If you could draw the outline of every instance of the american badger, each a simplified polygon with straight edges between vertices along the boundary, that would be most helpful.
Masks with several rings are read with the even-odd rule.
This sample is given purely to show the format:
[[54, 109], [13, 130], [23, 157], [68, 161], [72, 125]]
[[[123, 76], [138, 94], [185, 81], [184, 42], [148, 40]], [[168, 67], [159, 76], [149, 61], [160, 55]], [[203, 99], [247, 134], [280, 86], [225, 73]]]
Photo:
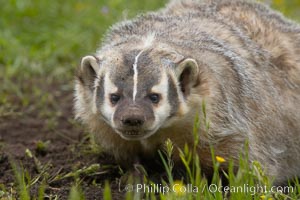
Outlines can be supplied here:
[[239, 154], [248, 140], [250, 162], [256, 160], [263, 164], [268, 175], [275, 178], [275, 185], [300, 175], [300, 26], [262, 4], [239, 0], [209, 0], [195, 1], [183, 0], [181, 1], [171, 1], [164, 9], [142, 15], [134, 19], [116, 24], [108, 32], [101, 47], [95, 55], [90, 55], [83, 58], [79, 67], [75, 87], [75, 115], [95, 133], [96, 139], [105, 151], [111, 153], [120, 164], [127, 165], [143, 157], [151, 158], [169, 137], [176, 147], [183, 148], [185, 144], [192, 146], [194, 141], [193, 132], [194, 117], [202, 113], [202, 102], [206, 102], [206, 114], [211, 126], [208, 130], [202, 125], [199, 131], [200, 144], [197, 151], [204, 169], [210, 169], [211, 163], [210, 145], [214, 148], [215, 154], [228, 159], [238, 160]]

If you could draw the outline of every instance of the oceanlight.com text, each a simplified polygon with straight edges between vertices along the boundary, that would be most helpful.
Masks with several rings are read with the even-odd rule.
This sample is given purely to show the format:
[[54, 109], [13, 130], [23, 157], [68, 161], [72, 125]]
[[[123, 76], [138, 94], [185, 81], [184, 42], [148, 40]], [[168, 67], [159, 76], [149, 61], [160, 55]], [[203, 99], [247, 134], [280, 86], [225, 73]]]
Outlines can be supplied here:
[[199, 186], [195, 186], [191, 184], [184, 184], [176, 183], [172, 185], [154, 184], [127, 184], [123, 189], [120, 185], [119, 190], [127, 192], [148, 193], [159, 193], [166, 194], [171, 192], [178, 193], [199, 193], [199, 192], [203, 193], [207, 190], [212, 193], [220, 192], [231, 193], [247, 193], [253, 195], [260, 193], [290, 193], [294, 192], [294, 188], [290, 186], [272, 186], [270, 187], [259, 185], [250, 186], [246, 184], [239, 186], [219, 186], [216, 184], [205, 185], [200, 187]]

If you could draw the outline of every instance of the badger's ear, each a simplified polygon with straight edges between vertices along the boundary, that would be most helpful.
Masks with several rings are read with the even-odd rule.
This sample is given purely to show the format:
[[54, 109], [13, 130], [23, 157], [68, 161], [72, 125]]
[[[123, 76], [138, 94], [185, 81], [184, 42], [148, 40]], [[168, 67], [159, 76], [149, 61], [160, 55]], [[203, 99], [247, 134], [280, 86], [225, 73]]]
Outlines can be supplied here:
[[97, 72], [98, 72], [100, 68], [99, 59], [94, 56], [86, 56], [82, 58], [80, 67], [79, 67], [77, 75], [78, 78], [81, 83], [86, 86], [92, 90], [94, 83], [95, 79], [97, 76]]
[[185, 97], [187, 97], [189, 95], [192, 88], [197, 86], [199, 82], [199, 68], [197, 63], [196, 60], [195, 60], [191, 58], [186, 58], [177, 65], [176, 69], [176, 73], [178, 80], [180, 84], [180, 88]]

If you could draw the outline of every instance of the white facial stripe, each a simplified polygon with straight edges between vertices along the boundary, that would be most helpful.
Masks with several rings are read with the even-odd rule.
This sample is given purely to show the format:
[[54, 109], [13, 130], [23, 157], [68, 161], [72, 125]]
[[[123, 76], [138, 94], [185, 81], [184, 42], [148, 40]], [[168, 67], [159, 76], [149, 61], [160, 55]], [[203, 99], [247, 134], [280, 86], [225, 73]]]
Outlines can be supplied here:
[[154, 120], [153, 127], [151, 128], [160, 127], [161, 125], [161, 123], [165, 122], [166, 119], [169, 115], [171, 111], [171, 106], [169, 101], [168, 100], [168, 92], [169, 88], [168, 79], [167, 75], [165, 71], [163, 71], [160, 83], [156, 85], [152, 88], [151, 92], [160, 94], [162, 98], [158, 106], [159, 107], [154, 108], [155, 122]]
[[144, 50], [142, 50], [142, 52], [141, 50], [135, 58], [135, 61], [133, 65], [134, 74], [133, 77], [133, 101], [135, 101], [136, 96], [137, 92], [138, 76], [138, 72], [137, 65], [139, 56], [143, 53]]
[[139, 57], [145, 50], [151, 46], [155, 38], [155, 34], [156, 33], [152, 32], [148, 34], [147, 37], [144, 38], [143, 50], [139, 52], [135, 59], [133, 66], [134, 71], [133, 82], [134, 80], [133, 89], [133, 101], [135, 101], [137, 92], [138, 78], [138, 67], [137, 65]]
[[156, 36], [155, 32], [150, 32], [152, 33], [148, 33], [147, 37], [144, 39], [144, 48], [147, 48], [151, 46], [155, 38], [155, 34]]
[[110, 102], [110, 95], [111, 93], [115, 93], [117, 92], [117, 88], [110, 79], [109, 76], [109, 74], [107, 73], [104, 78], [104, 99], [103, 104], [101, 108], [101, 111], [104, 116], [108, 119], [111, 119], [113, 115], [114, 111], [115, 113], [115, 108], [113, 107], [112, 106]]
[[177, 84], [177, 93], [179, 101], [179, 108], [181, 113], [184, 114], [188, 112], [188, 108], [185, 102], [183, 94], [181, 91], [179, 80], [178, 80], [176, 75], [172, 69], [168, 68], [167, 69], [175, 84], [176, 86]]

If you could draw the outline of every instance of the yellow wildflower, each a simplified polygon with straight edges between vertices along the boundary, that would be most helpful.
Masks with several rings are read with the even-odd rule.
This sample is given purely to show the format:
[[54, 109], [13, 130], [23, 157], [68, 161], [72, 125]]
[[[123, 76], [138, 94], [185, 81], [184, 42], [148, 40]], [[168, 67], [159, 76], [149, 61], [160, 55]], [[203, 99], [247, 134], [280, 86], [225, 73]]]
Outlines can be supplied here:
[[217, 162], [222, 163], [227, 161], [222, 157], [220, 156], [216, 156], [216, 158]]
[[178, 180], [175, 180], [172, 188], [173, 191], [176, 195], [181, 196], [185, 194], [186, 190], [185, 186], [182, 181]]
[[[262, 195], [260, 196], [261, 200], [266, 200], [266, 196], [264, 195]], [[268, 200], [272, 200], [274, 199], [270, 197], [269, 199], [268, 197]]]

